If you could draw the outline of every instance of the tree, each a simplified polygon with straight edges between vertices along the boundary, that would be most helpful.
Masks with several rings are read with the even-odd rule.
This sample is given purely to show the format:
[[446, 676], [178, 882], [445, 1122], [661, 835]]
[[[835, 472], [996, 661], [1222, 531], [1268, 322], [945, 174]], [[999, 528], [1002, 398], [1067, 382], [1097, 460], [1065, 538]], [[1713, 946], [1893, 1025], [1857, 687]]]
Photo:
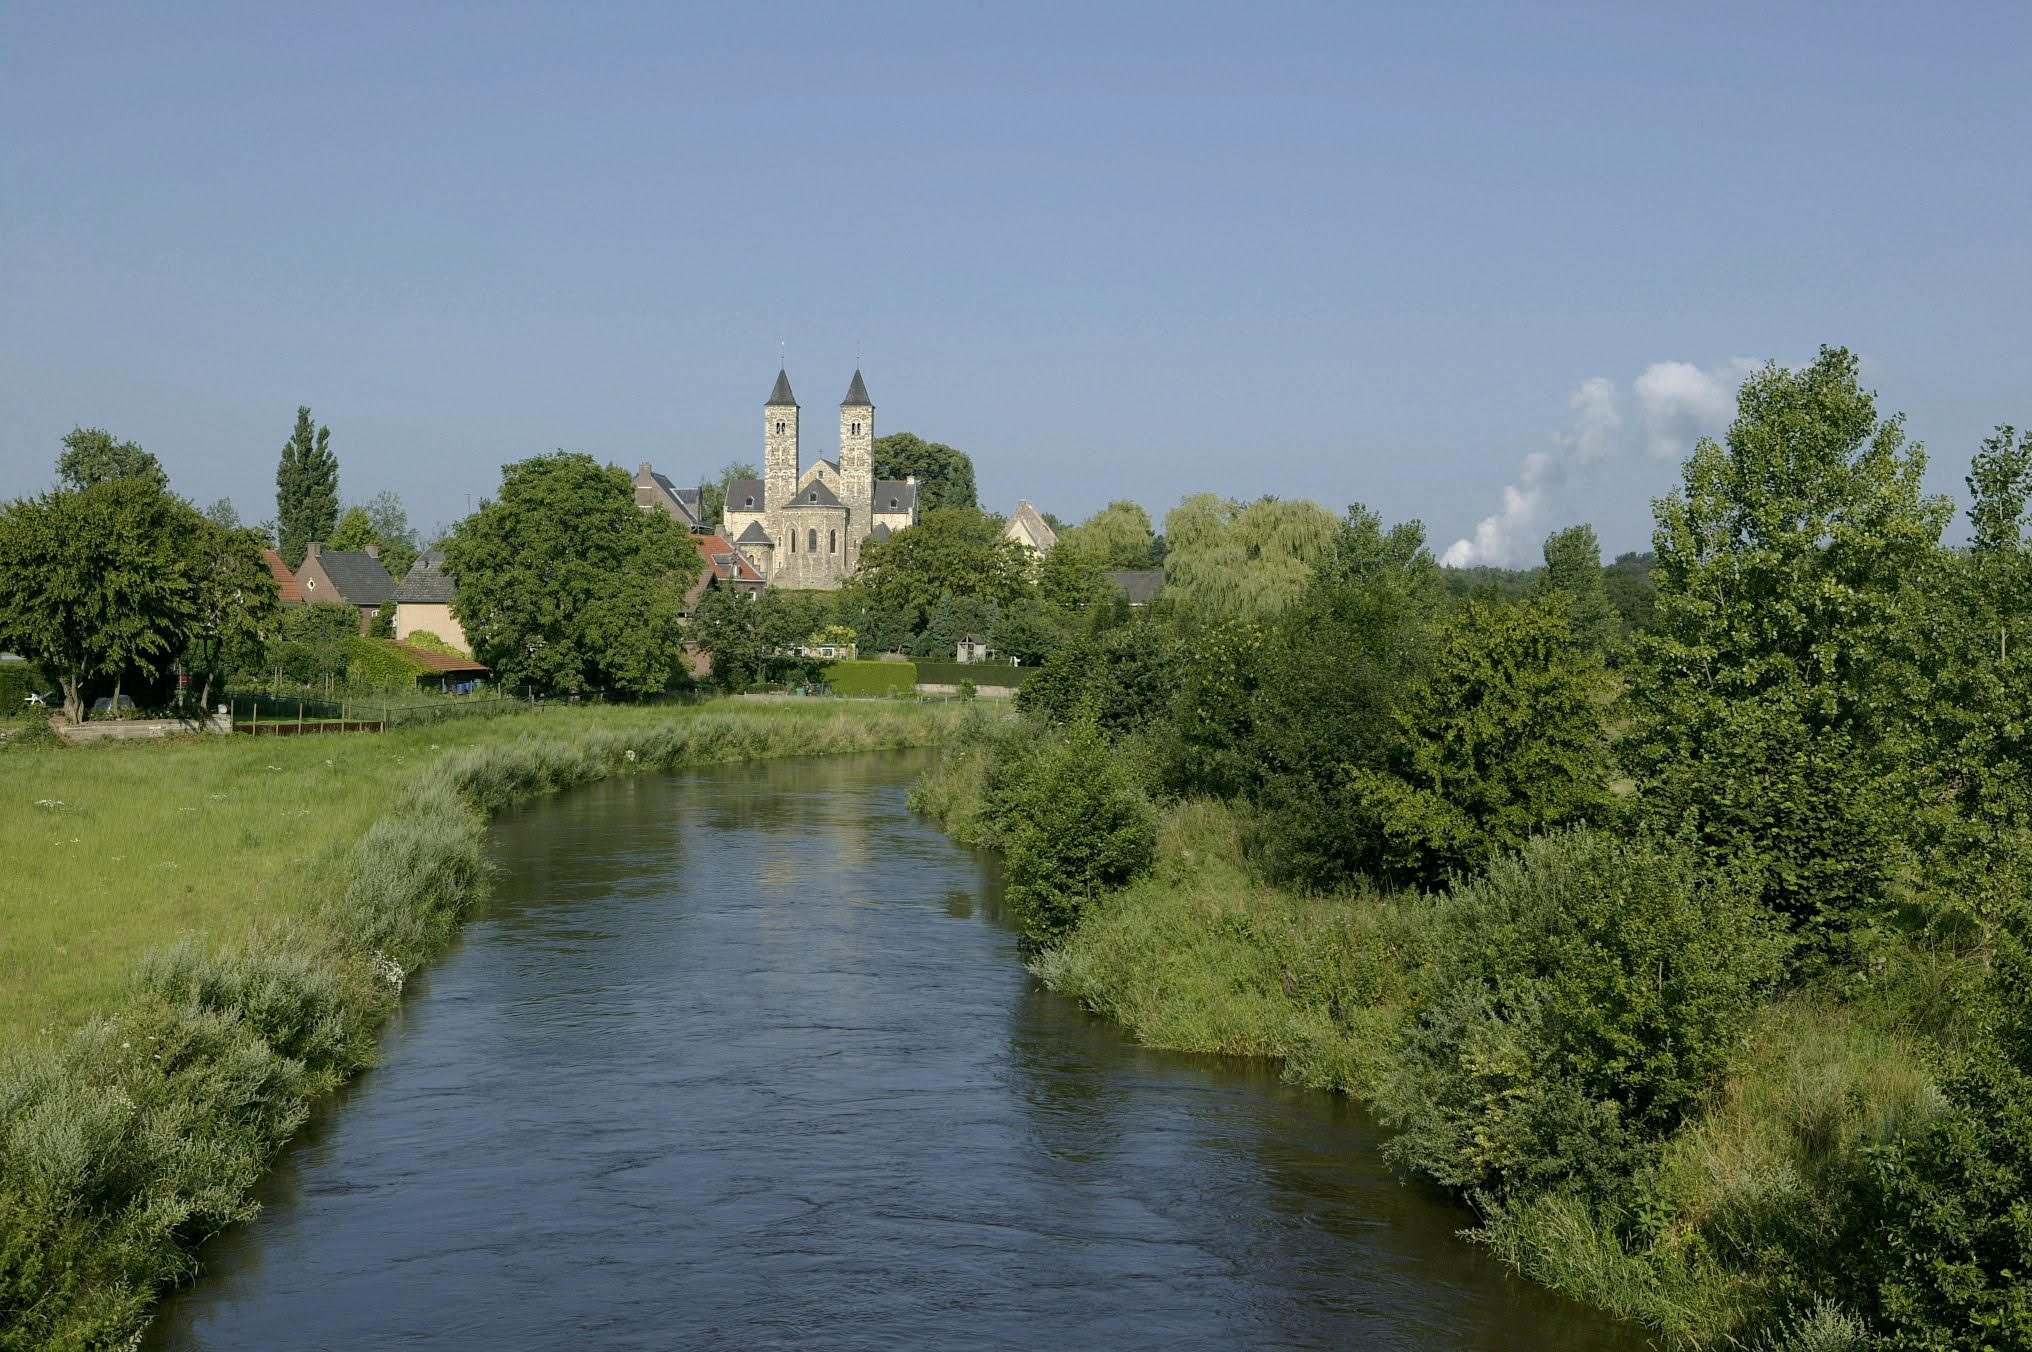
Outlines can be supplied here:
[[1310, 501], [1264, 498], [1246, 506], [1205, 493], [1187, 497], [1166, 516], [1166, 551], [1163, 564], [1168, 585], [1178, 598], [1216, 617], [1266, 618], [1294, 602], [1306, 586], [1312, 565], [1331, 547], [1337, 526], [1332, 514]]
[[1028, 939], [1047, 944], [1063, 937], [1105, 892], [1124, 886], [1149, 868], [1155, 853], [1156, 815], [1099, 729], [1090, 721], [1080, 721], [1030, 755], [1005, 799], [1008, 816], [1003, 838], [1008, 882], [1007, 895]]
[[947, 507], [924, 513], [916, 524], [893, 534], [888, 540], [871, 540], [863, 546], [857, 571], [843, 590], [844, 604], [851, 609], [866, 607], [907, 616], [909, 633], [920, 632], [942, 597], [949, 595], [994, 604], [1006, 603], [1025, 593], [1028, 551], [1003, 537], [996, 521], [971, 507]]
[[187, 647], [196, 615], [191, 538], [198, 514], [165, 492], [151, 475], [103, 479], [82, 490], [60, 490], [36, 499], [15, 501], [0, 514], [0, 613], [0, 642], [40, 662], [62, 684], [67, 718], [84, 719], [82, 687], [93, 676], [113, 676], [116, 708], [120, 677], [131, 668], [154, 676]]
[[700, 488], [702, 523], [715, 530], [724, 522], [724, 508], [729, 486], [737, 479], [760, 479], [762, 473], [751, 463], [736, 460], [723, 467], [717, 480], [703, 484]]
[[261, 556], [266, 541], [259, 532], [200, 518], [190, 531], [195, 612], [182, 662], [199, 681], [197, 708], [209, 710], [213, 686], [238, 670], [256, 669], [263, 663], [267, 642], [279, 636], [282, 612], [277, 583]]
[[735, 588], [712, 585], [701, 596], [690, 619], [690, 637], [711, 659], [713, 678], [721, 685], [738, 691], [762, 676], [766, 652], [760, 633], [758, 599]]
[[213, 524], [225, 529], [234, 530], [242, 528], [242, 523], [236, 508], [230, 499], [221, 497], [203, 509], [202, 515]]
[[1059, 533], [1058, 549], [1071, 545], [1089, 557], [1103, 570], [1147, 569], [1153, 567], [1154, 532], [1148, 513], [1133, 501], [1117, 500], [1078, 525]]
[[421, 551], [417, 533], [410, 523], [400, 497], [391, 490], [382, 490], [363, 505], [381, 553], [381, 561], [392, 577], [399, 581], [408, 573]]
[[966, 454], [950, 446], [926, 441], [908, 432], [877, 438], [873, 444], [873, 471], [875, 478], [900, 481], [912, 476], [917, 479], [920, 514], [944, 508], [974, 508], [978, 506], [973, 463]]
[[134, 442], [115, 440], [105, 429], [76, 427], [62, 438], [64, 449], [57, 462], [58, 477], [67, 488], [81, 490], [112, 479], [145, 478], [157, 491], [167, 491], [168, 480], [157, 459]]
[[1566, 612], [1577, 638], [1597, 653], [1607, 653], [1619, 643], [1621, 635], [1620, 617], [1608, 594], [1599, 546], [1592, 527], [1582, 524], [1549, 535], [1544, 546], [1545, 571], [1540, 591], [1558, 591], [1566, 596]]
[[370, 545], [379, 546], [379, 541], [364, 507], [355, 506], [347, 509], [341, 517], [336, 528], [322, 543], [328, 550], [353, 552], [363, 551]]
[[644, 693], [664, 689], [681, 668], [683, 635], [679, 615], [684, 588], [696, 575], [696, 557], [687, 537], [666, 515], [638, 510], [629, 475], [585, 456], [561, 451], [505, 466], [500, 495], [460, 523], [446, 549], [445, 570], [457, 581], [455, 612], [479, 659], [493, 669], [496, 681], [563, 695], [605, 689]]
[[1603, 823], [1615, 810], [1605, 716], [1612, 694], [1599, 652], [1576, 635], [1564, 590], [1555, 590], [1538, 601], [1495, 607], [1472, 600], [1450, 618], [1436, 640], [1430, 671], [1413, 683], [1391, 714], [1397, 726], [1382, 767], [1350, 769], [1354, 789], [1370, 817], [1378, 842], [1377, 869], [1393, 881], [1434, 888], [1453, 873], [1473, 871], [1497, 852], [1518, 850], [1533, 836], [1557, 827]]
[[1859, 385], [1853, 355], [1824, 346], [1814, 364], [1794, 372], [1770, 364], [1744, 382], [1725, 445], [1703, 438], [1684, 465], [1681, 489], [1656, 503], [1657, 611], [1650, 630], [1640, 637], [1632, 684], [1635, 726], [1625, 746], [1650, 813], [1673, 828], [1690, 822], [1710, 860], [1756, 860], [1766, 902], [1825, 939], [1847, 929], [1858, 906], [1879, 897], [1894, 868], [1912, 778], [1915, 605], [1934, 569], [1949, 505], [1922, 493], [1923, 449], [1905, 442], [1901, 418], [1878, 421], [1873, 396]]
[[1656, 587], [1652, 574], [1656, 561], [1655, 554], [1647, 550], [1640, 552], [1624, 552], [1603, 570], [1605, 589], [1618, 614], [1624, 636], [1632, 636], [1649, 625], [1655, 609]]
[[329, 427], [314, 427], [309, 406], [299, 406], [294, 433], [283, 449], [277, 472], [277, 519], [278, 551], [288, 568], [300, 567], [311, 541], [329, 541], [338, 523], [338, 464], [329, 447]]

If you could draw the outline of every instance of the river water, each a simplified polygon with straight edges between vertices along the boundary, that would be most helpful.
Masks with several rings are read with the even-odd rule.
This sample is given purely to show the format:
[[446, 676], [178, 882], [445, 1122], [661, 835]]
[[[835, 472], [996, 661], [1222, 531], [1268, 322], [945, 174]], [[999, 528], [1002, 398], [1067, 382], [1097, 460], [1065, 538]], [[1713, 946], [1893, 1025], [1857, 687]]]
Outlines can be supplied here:
[[955, 847], [904, 805], [922, 756], [905, 753], [740, 766], [610, 781], [505, 812], [494, 831], [500, 883], [453, 953], [420, 977], [384, 1041], [384, 1058], [289, 1147], [263, 1189], [264, 1215], [207, 1246], [204, 1276], [164, 1304], [147, 1342], [154, 1349], [823, 1347], [1624, 1349], [1644, 1346], [1640, 1336], [1521, 1281], [1454, 1236], [1466, 1213], [1381, 1166], [1375, 1128], [1343, 1098], [1281, 1085], [1273, 1068], [1144, 1050], [1027, 975], [1001, 913], [992, 861]]

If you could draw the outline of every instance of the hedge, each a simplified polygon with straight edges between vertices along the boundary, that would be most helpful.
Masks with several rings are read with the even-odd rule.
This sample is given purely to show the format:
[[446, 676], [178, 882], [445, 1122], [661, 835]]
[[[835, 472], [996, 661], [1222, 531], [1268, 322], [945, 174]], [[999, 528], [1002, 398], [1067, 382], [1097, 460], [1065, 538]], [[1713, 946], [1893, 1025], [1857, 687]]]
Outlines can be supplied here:
[[24, 710], [26, 696], [30, 693], [47, 693], [55, 688], [55, 683], [47, 679], [39, 667], [34, 662], [20, 663], [10, 662], [0, 666], [0, 716], [18, 714]]
[[835, 661], [824, 668], [821, 676], [836, 694], [859, 696], [885, 696], [893, 693], [907, 693], [914, 689], [919, 677], [917, 666], [910, 662], [863, 660]]
[[1019, 687], [1039, 668], [1014, 666], [1004, 662], [965, 663], [957, 662], [934, 662], [921, 660], [916, 663], [917, 678], [921, 683], [957, 685], [969, 681], [978, 686]]

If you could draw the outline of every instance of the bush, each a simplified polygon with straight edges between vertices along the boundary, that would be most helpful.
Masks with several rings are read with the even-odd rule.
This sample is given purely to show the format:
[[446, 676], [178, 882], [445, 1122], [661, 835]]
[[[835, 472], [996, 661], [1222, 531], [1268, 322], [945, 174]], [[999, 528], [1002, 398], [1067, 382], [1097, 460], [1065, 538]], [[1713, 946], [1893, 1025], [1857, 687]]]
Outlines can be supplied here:
[[49, 682], [40, 667], [33, 662], [17, 663], [0, 664], [0, 717], [17, 716], [26, 710], [26, 697], [31, 693], [48, 693], [56, 688], [54, 682]]
[[1149, 868], [1154, 856], [1156, 828], [1154, 809], [1117, 760], [1105, 737], [1093, 722], [1080, 722], [1033, 752], [1007, 794], [1009, 821], [1004, 833], [1009, 900], [1029, 940], [1046, 945], [1065, 935], [1103, 894], [1124, 885]]
[[1597, 1198], [1614, 1194], [1654, 1146], [1730, 1067], [1763, 988], [1777, 977], [1786, 947], [1776, 922], [1737, 878], [1698, 875], [1689, 847], [1575, 831], [1535, 840], [1522, 855], [1497, 860], [1483, 879], [1457, 888], [1442, 908], [1414, 1017], [1380, 1096], [1386, 1119], [1403, 1131], [1386, 1149], [1392, 1158], [1446, 1184], [1496, 1197], [1565, 1185]]
[[830, 663], [823, 668], [821, 676], [835, 694], [858, 696], [884, 696], [911, 692], [921, 678], [917, 667], [909, 662], [862, 660], [843, 660]]

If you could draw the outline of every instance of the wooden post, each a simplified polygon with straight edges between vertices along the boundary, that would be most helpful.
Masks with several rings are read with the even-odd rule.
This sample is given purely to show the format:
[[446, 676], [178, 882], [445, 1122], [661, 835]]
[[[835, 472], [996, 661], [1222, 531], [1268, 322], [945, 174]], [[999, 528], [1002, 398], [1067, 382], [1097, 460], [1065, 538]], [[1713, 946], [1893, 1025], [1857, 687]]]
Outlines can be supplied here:
[[298, 735], [302, 734], [304, 722], [304, 701], [299, 697], [299, 710], [297, 722], [297, 727]]

